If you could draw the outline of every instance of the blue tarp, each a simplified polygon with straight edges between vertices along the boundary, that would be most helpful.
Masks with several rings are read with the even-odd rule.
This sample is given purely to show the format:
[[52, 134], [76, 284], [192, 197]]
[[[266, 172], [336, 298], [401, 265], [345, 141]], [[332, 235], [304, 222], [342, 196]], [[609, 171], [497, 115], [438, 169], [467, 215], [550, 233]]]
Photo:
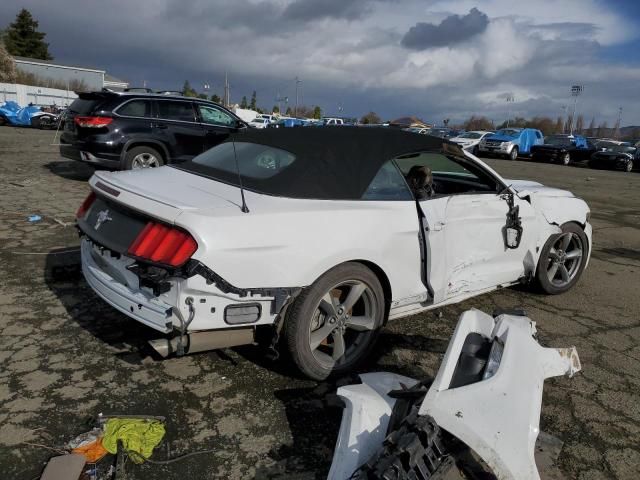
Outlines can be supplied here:
[[0, 115], [4, 117], [10, 124], [21, 126], [31, 126], [31, 119], [34, 115], [36, 113], [41, 111], [40, 107], [33, 106], [21, 107], [14, 101], [7, 101], [2, 105], [0, 105]]

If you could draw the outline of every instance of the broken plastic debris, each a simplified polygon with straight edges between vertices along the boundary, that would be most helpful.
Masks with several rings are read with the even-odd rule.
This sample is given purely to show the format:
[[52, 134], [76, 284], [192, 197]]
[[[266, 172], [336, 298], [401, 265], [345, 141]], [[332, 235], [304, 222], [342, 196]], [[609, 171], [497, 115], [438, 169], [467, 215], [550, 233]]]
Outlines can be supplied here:
[[42, 220], [42, 218], [40, 215], [34, 214], [35, 215], [31, 215], [28, 217], [28, 221], [34, 223], [32, 222], [37, 222]]

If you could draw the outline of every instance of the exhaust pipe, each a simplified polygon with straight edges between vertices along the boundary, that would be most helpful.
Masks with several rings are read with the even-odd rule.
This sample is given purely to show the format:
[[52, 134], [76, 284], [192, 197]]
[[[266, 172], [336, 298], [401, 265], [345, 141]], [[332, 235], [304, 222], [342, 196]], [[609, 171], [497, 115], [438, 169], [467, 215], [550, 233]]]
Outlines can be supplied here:
[[[184, 353], [186, 354], [232, 347], [254, 343], [254, 327], [248, 327], [229, 330], [224, 330], [202, 331], [184, 335]], [[153, 349], [164, 358], [165, 358], [177, 352], [180, 335], [170, 339], [166, 338], [155, 339], [148, 342]]]

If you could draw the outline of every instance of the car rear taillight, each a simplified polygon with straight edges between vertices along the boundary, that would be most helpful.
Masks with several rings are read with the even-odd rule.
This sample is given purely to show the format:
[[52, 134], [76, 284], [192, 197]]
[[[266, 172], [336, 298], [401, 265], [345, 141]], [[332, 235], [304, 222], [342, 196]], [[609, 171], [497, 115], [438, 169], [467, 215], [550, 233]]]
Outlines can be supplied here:
[[90, 128], [102, 128], [112, 123], [113, 118], [109, 117], [93, 116], [75, 116], [74, 121], [79, 127]]
[[96, 199], [96, 195], [92, 190], [82, 203], [78, 209], [76, 213], [76, 218], [83, 218], [87, 212], [88, 210]]
[[162, 224], [154, 222], [149, 222], [136, 238], [130, 246], [128, 250], [129, 255], [145, 259], [150, 261], [164, 264], [176, 267], [181, 265], [187, 261], [197, 249], [197, 243], [188, 233], [182, 230]]

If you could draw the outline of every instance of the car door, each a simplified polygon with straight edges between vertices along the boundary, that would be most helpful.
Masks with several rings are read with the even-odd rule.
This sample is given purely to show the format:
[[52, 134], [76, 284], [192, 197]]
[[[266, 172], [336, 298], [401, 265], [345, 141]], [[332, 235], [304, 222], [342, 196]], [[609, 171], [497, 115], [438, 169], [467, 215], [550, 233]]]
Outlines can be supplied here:
[[154, 138], [164, 143], [171, 155], [171, 160], [179, 162], [189, 160], [204, 151], [205, 139], [205, 133], [197, 119], [193, 103], [189, 100], [167, 99], [156, 99], [157, 116], [153, 126], [153, 132]]
[[198, 117], [205, 136], [204, 145], [204, 150], [207, 150], [221, 143], [233, 132], [237, 130], [238, 121], [228, 113], [221, 109], [212, 105], [197, 103], [196, 106]]
[[[430, 195], [417, 197], [422, 216], [422, 225], [427, 251], [427, 278], [433, 293], [434, 304], [477, 294], [499, 285], [513, 283], [524, 275], [527, 258], [527, 246], [533, 237], [532, 225], [535, 219], [535, 214], [529, 203], [512, 195], [513, 203], [518, 206], [523, 229], [521, 240], [517, 248], [507, 248], [506, 241], [507, 214], [511, 208], [508, 202], [510, 194], [503, 184], [489, 172], [467, 159], [462, 162], [450, 155], [438, 152], [424, 152], [395, 159], [411, 186], [410, 172], [414, 166], [425, 167], [432, 173], [434, 190]], [[503, 189], [507, 194], [500, 194]]]

